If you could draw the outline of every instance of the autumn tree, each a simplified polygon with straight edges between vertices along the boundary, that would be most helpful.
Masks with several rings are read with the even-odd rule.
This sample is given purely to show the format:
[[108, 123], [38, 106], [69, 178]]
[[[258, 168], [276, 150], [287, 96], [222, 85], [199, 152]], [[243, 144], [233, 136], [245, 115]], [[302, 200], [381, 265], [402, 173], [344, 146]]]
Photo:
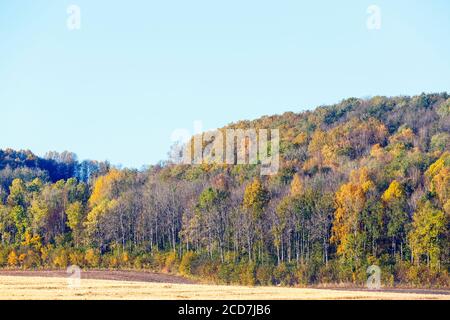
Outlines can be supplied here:
[[336, 194], [335, 198], [336, 206], [336, 210], [334, 214], [331, 242], [337, 244], [337, 254], [345, 260], [352, 263], [353, 266], [358, 265], [362, 257], [363, 249], [364, 234], [362, 234], [361, 215], [367, 204], [369, 193], [375, 187], [369, 176], [367, 167], [352, 172], [348, 183], [342, 185]]
[[207, 246], [209, 250], [211, 256], [212, 254], [211, 248], [216, 242], [222, 263], [224, 260], [225, 238], [228, 222], [228, 210], [227, 206], [228, 194], [226, 191], [212, 188], [207, 188], [200, 194], [197, 206], [200, 221], [202, 221], [203, 228], [206, 232], [204, 240], [207, 240]]
[[403, 246], [406, 239], [406, 232], [409, 219], [407, 209], [406, 197], [404, 189], [398, 181], [394, 180], [383, 194], [382, 199], [385, 211], [385, 217], [387, 224], [387, 236], [391, 239], [392, 247], [392, 252], [395, 257], [397, 246], [400, 245], [400, 251], [401, 259], [403, 256]]
[[430, 180], [430, 191], [434, 193], [436, 196], [441, 208], [450, 216], [450, 152], [446, 151], [435, 163], [433, 163], [427, 171], [426, 175]]
[[[272, 128], [280, 130], [280, 169], [277, 175], [260, 178], [261, 164], [224, 165], [220, 164], [184, 165], [166, 161], [139, 170], [115, 168], [108, 163], [89, 160], [79, 162], [74, 154], [52, 152], [42, 159], [30, 151], [0, 150], [0, 265], [14, 267], [63, 267], [75, 262], [91, 268], [106, 267], [166, 268], [172, 271], [178, 260], [182, 262], [182, 272], [208, 280], [253, 284], [292, 284], [328, 281], [348, 281], [351, 274], [362, 282], [366, 264], [376, 263], [383, 268], [383, 278], [396, 281], [421, 280], [416, 274], [423, 269], [428, 282], [448, 283], [450, 227], [450, 162], [449, 143], [450, 131], [449, 94], [442, 93], [405, 97], [375, 97], [368, 99], [347, 99], [333, 105], [302, 113], [290, 112], [249, 121], [241, 121], [222, 128], [257, 129]], [[401, 262], [410, 255], [421, 268]]]
[[441, 255], [445, 244], [444, 237], [447, 220], [443, 212], [433, 207], [431, 203], [427, 200], [414, 215], [413, 218], [412, 229], [408, 235], [408, 237], [413, 256], [418, 265], [424, 255], [426, 258], [427, 265], [436, 269], [440, 267]]
[[76, 201], [76, 202], [71, 203], [66, 210], [67, 220], [67, 226], [71, 229], [73, 238], [76, 245], [77, 247], [80, 243], [82, 230], [82, 224], [84, 216], [84, 210], [81, 202], [80, 201]]
[[[279, 203], [276, 210], [275, 220], [272, 227], [272, 231], [274, 239], [274, 244], [276, 248], [276, 252], [278, 264], [284, 261], [285, 246], [285, 242], [286, 238], [290, 238], [292, 230], [292, 220], [294, 212], [292, 204], [292, 198], [286, 195]], [[287, 250], [290, 253], [289, 243]]]
[[249, 261], [252, 260], [253, 245], [255, 236], [257, 237], [258, 244], [258, 251], [260, 257], [263, 243], [262, 234], [262, 225], [261, 220], [264, 210], [270, 199], [268, 190], [263, 185], [261, 181], [256, 177], [246, 188], [244, 193], [243, 206], [246, 217], [246, 226]]

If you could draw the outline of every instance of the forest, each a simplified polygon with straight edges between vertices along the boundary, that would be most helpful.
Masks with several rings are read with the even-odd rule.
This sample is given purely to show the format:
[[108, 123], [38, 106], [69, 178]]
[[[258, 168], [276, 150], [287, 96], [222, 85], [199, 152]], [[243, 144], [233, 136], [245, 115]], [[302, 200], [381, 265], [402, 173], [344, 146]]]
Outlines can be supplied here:
[[122, 169], [105, 162], [78, 160], [76, 154], [51, 152], [40, 158], [30, 151], [0, 150], [0, 267], [11, 269], [64, 269], [73, 264], [86, 269], [131, 269], [175, 273], [213, 283], [297, 286], [332, 283], [366, 284], [368, 266], [380, 266], [383, 286], [450, 287], [450, 94], [441, 93], [393, 97], [351, 98], [329, 106], [321, 106], [309, 111], [262, 117], [252, 121], [239, 121], [220, 129], [280, 129], [280, 167], [276, 175], [260, 176], [260, 164], [213, 164], [206, 162], [196, 165], [177, 164], [172, 158], [141, 169]]

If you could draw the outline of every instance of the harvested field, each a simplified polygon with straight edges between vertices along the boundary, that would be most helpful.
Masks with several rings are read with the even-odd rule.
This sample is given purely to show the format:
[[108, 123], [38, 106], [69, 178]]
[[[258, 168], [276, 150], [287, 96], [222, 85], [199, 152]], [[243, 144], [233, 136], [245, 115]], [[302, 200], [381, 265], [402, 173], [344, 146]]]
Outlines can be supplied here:
[[229, 286], [196, 284], [184, 278], [170, 275], [145, 272], [123, 271], [83, 271], [79, 286], [71, 287], [65, 272], [55, 271], [0, 271], [0, 299], [194, 299], [198, 300], [209, 299], [343, 299], [429, 299], [433, 300], [438, 299], [450, 300], [450, 291], [442, 290], [388, 290], [372, 291], [352, 289], [326, 289], [304, 288], [262, 287]]

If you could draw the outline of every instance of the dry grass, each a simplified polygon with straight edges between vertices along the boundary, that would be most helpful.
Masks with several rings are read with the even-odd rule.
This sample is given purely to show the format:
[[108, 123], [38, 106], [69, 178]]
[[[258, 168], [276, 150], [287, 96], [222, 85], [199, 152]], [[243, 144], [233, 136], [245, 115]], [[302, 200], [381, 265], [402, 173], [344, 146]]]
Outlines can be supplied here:
[[450, 300], [450, 294], [423, 293], [385, 292], [364, 291], [298, 288], [266, 287], [222, 286], [192, 284], [172, 284], [141, 282], [82, 279], [79, 287], [75, 288], [68, 287], [68, 279], [59, 277], [0, 276], [0, 299], [196, 299], [200, 300], [207, 299], [441, 299]]

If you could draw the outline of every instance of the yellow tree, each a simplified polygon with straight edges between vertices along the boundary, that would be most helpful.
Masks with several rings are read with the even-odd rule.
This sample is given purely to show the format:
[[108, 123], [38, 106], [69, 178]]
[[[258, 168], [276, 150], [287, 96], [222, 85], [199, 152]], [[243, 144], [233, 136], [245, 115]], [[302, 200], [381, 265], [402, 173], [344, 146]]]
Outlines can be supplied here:
[[391, 239], [392, 251], [394, 257], [396, 253], [397, 243], [400, 242], [400, 251], [401, 259], [403, 256], [403, 245], [406, 236], [405, 229], [408, 219], [408, 214], [406, 210], [406, 196], [402, 185], [395, 179], [389, 186], [387, 190], [383, 193], [382, 198], [385, 215], [385, 220], [387, 220], [387, 236]]
[[249, 260], [252, 261], [252, 255], [254, 238], [257, 237], [258, 252], [261, 257], [262, 251], [262, 241], [263, 243], [262, 234], [262, 216], [265, 207], [269, 201], [269, 193], [258, 178], [255, 178], [246, 188], [244, 194], [243, 205], [246, 215], [246, 228]]
[[360, 231], [361, 216], [366, 205], [368, 192], [375, 187], [369, 176], [367, 168], [364, 167], [352, 172], [348, 183], [342, 185], [335, 196], [336, 209], [334, 215], [331, 242], [337, 245], [337, 254], [342, 258], [354, 266], [359, 262], [362, 248], [362, 235]]
[[34, 248], [38, 250], [42, 247], [41, 238], [39, 235], [33, 235], [28, 231], [26, 231], [24, 237], [24, 241], [21, 242], [21, 245], [30, 247]]
[[86, 229], [87, 234], [91, 242], [97, 240], [102, 241], [103, 230], [100, 227], [102, 220], [107, 214], [111, 212], [116, 208], [118, 204], [117, 200], [114, 199], [110, 201], [108, 200], [104, 200], [93, 208], [88, 214], [86, 220], [83, 224]]
[[[126, 178], [126, 173], [113, 168], [105, 175], [97, 178], [94, 184], [92, 193], [88, 203], [90, 211], [88, 213], [86, 219], [83, 224], [85, 228], [87, 235], [101, 244], [103, 243], [105, 236], [110, 236], [113, 230], [105, 230], [102, 227], [102, 223], [118, 206], [118, 199]], [[80, 223], [76, 220], [79, 218], [80, 212], [76, 212], [79, 208], [74, 207], [74, 212], [72, 212], [73, 224]], [[113, 227], [111, 224], [109, 227]]]
[[301, 195], [303, 193], [304, 189], [303, 183], [299, 174], [298, 173], [294, 175], [294, 176], [290, 186], [290, 194], [293, 198], [294, 197]]
[[67, 220], [66, 224], [72, 231], [72, 235], [76, 246], [78, 246], [80, 240], [82, 227], [83, 211], [83, 207], [81, 202], [80, 201], [76, 201], [76, 202], [70, 204], [66, 210]]
[[419, 264], [422, 256], [426, 256], [427, 265], [435, 269], [440, 267], [440, 257], [444, 247], [445, 242], [443, 238], [445, 233], [446, 222], [446, 218], [443, 212], [433, 207], [434, 206], [427, 200], [414, 215], [413, 220], [412, 229], [408, 235], [410, 245], [413, 256], [417, 264]]
[[21, 179], [14, 179], [11, 184], [10, 189], [9, 195], [7, 199], [7, 203], [12, 207], [15, 206], [20, 206], [25, 207], [26, 205], [26, 187], [24, 181]]
[[433, 177], [431, 184], [431, 191], [435, 192], [442, 206], [446, 211], [446, 213], [450, 215], [450, 211], [447, 210], [450, 208], [450, 168], [446, 167], [440, 170], [438, 174]]
[[327, 134], [323, 131], [318, 128], [313, 134], [310, 142], [308, 146], [308, 151], [311, 156], [305, 163], [303, 168], [305, 171], [309, 171], [315, 169], [321, 170], [324, 165], [324, 158], [322, 152], [323, 147], [326, 145], [327, 138]]
[[37, 198], [31, 202], [31, 206], [29, 208], [29, 212], [31, 217], [32, 223], [32, 229], [34, 233], [42, 233], [49, 215], [49, 209], [47, 204], [44, 200]]
[[246, 187], [244, 195], [244, 200], [243, 204], [245, 209], [252, 214], [255, 219], [259, 219], [265, 207], [269, 200], [269, 196], [268, 192], [263, 185], [259, 178], [255, 178], [252, 183], [251, 183]]
[[116, 193], [118, 193], [119, 182], [123, 179], [124, 175], [120, 170], [112, 169], [105, 175], [97, 178], [94, 184], [92, 193], [89, 199], [89, 204], [91, 208], [92, 208], [99, 204], [104, 200], [114, 198]]
[[9, 253], [7, 261], [9, 266], [13, 266], [11, 267], [17, 266], [18, 262], [19, 262], [18, 257], [15, 251], [14, 250]]
[[435, 163], [433, 163], [427, 171], [425, 175], [430, 179], [429, 190], [435, 194], [441, 206], [448, 215], [450, 215], [450, 152], [446, 151]]

